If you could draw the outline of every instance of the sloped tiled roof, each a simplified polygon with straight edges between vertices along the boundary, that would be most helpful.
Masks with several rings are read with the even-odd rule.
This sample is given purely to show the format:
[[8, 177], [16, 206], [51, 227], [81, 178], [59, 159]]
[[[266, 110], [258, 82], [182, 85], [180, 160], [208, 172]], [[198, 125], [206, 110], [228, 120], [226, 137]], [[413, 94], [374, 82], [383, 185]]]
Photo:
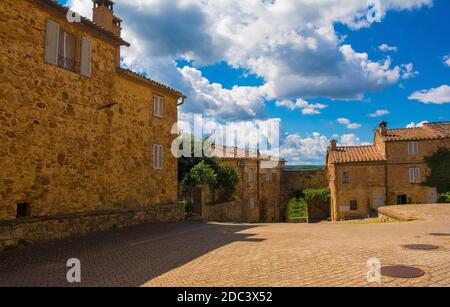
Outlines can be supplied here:
[[[131, 45], [125, 41], [121, 38], [113, 33], [109, 31], [85, 17], [81, 17], [81, 23], [86, 26], [111, 39], [125, 46], [129, 47]], [[66, 15], [69, 9], [69, 8], [60, 4], [54, 0], [27, 0], [33, 3], [35, 3], [43, 8], [52, 8], [57, 10]]]
[[367, 146], [359, 146], [339, 147], [335, 150], [329, 150], [329, 163], [340, 163], [363, 162], [382, 162], [386, 161], [386, 158], [379, 147], [375, 145], [371, 145]]
[[450, 137], [450, 122], [443, 122], [439, 123], [427, 123], [420, 127], [415, 128], [395, 129], [391, 129], [387, 130], [387, 134], [382, 138], [386, 141], [403, 141], [426, 140], [432, 140], [446, 138]]
[[139, 79], [152, 85], [163, 90], [165, 90], [170, 92], [174, 94], [180, 98], [186, 98], [186, 97], [183, 93], [168, 86], [153, 80], [149, 78], [139, 74], [129, 69], [124, 69], [126, 68], [119, 67], [118, 70], [120, 72], [131, 77]]
[[[213, 154], [212, 152], [213, 157], [221, 159], [241, 159], [256, 160], [257, 158], [257, 152], [253, 151], [245, 150], [233, 147], [223, 147], [215, 146], [213, 149]], [[260, 154], [259, 156], [259, 160], [270, 160], [274, 158], [275, 160], [282, 161], [281, 159], [278, 159], [269, 155], [264, 154]]]

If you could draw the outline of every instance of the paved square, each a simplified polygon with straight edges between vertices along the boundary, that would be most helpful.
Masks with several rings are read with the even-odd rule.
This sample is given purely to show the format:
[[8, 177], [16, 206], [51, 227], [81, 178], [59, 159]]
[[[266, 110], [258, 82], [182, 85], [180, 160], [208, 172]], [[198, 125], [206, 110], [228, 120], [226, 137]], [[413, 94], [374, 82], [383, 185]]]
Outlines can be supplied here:
[[[22, 249], [0, 252], [0, 286], [72, 286], [66, 282], [66, 263], [69, 258], [81, 259], [82, 286], [329, 286], [377, 286], [367, 282], [367, 261], [371, 258], [379, 258], [383, 265], [407, 265], [421, 268], [426, 274], [418, 279], [393, 279], [383, 277], [381, 286], [450, 286], [450, 206], [432, 206], [420, 212], [424, 220], [404, 223], [372, 224], [362, 224], [357, 222], [306, 224], [262, 224], [252, 225], [191, 222], [171, 224], [157, 224], [141, 225], [114, 231], [92, 234], [85, 236], [39, 244]], [[422, 251], [403, 248], [408, 244], [430, 244], [439, 246], [438, 250]]]

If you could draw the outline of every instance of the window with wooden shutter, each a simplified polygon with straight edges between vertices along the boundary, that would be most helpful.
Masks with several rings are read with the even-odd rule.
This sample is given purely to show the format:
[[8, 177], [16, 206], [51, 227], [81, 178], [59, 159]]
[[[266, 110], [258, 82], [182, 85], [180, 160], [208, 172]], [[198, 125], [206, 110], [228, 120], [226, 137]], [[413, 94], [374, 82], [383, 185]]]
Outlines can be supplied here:
[[45, 61], [48, 63], [56, 65], [58, 64], [58, 58], [59, 36], [59, 24], [51, 20], [47, 20], [46, 32], [45, 49]]
[[163, 167], [163, 146], [161, 145], [157, 145], [155, 144], [153, 148], [153, 165], [154, 169], [159, 170], [161, 170]]
[[421, 181], [421, 169], [419, 168], [409, 168], [409, 182], [412, 183], [420, 183]]
[[154, 95], [154, 116], [158, 117], [162, 117], [163, 115], [164, 101], [163, 97], [156, 95]]
[[92, 54], [92, 43], [90, 39], [86, 37], [82, 37], [81, 46], [81, 53], [80, 70], [80, 74], [85, 76], [87, 77], [91, 77]]
[[419, 152], [419, 146], [418, 142], [408, 142], [408, 154], [411, 155], [417, 155]]

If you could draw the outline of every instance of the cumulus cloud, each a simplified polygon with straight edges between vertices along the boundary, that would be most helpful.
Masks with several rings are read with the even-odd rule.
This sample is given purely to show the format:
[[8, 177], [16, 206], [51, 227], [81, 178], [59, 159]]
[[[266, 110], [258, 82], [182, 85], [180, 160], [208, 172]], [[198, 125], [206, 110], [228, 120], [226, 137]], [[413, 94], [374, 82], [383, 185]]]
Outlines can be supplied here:
[[221, 84], [215, 83], [210, 83], [207, 79], [203, 77], [200, 71], [186, 65], [185, 67], [179, 70], [186, 84], [185, 88], [187, 89], [190, 99], [184, 110], [190, 112], [195, 112], [224, 119], [231, 120], [255, 118], [263, 117], [264, 109], [264, 104], [265, 90], [264, 86], [260, 87], [243, 87], [235, 86], [231, 89], [223, 88]]
[[391, 114], [389, 110], [378, 110], [373, 113], [369, 114], [368, 116], [372, 118], [382, 117], [383, 116]]
[[382, 44], [378, 47], [379, 49], [380, 50], [384, 52], [394, 52], [398, 51], [398, 47], [392, 46], [387, 45], [389, 44]]
[[427, 90], [418, 91], [409, 96], [410, 101], [411, 100], [417, 100], [423, 103], [428, 104], [441, 104], [450, 103], [450, 86], [446, 85], [445, 85], [440, 86], [440, 87]]
[[318, 104], [312, 104], [302, 99], [298, 99], [295, 101], [288, 100], [278, 101], [276, 102], [276, 106], [281, 107], [286, 107], [292, 110], [299, 109], [302, 111], [302, 114], [307, 115], [316, 115], [321, 114], [321, 110], [326, 109], [327, 105], [316, 103]]
[[[252, 105], [252, 111], [236, 113], [245, 117], [262, 115], [261, 107], [266, 99], [282, 101], [301, 98], [325, 97], [335, 99], [361, 99], [366, 92], [380, 91], [401, 79], [410, 77], [413, 72], [406, 66], [393, 66], [389, 57], [376, 62], [369, 58], [367, 53], [354, 50], [352, 46], [343, 42], [343, 38], [335, 31], [334, 25], [340, 23], [355, 29], [371, 26], [366, 19], [367, 1], [356, 0], [338, 1], [333, 0], [311, 1], [307, 0], [249, 1], [223, 0], [122, 0], [117, 3], [115, 13], [123, 18], [123, 37], [133, 45], [123, 50], [123, 63], [133, 69], [148, 73], [152, 78], [185, 91], [189, 96], [193, 110], [203, 102], [207, 102], [204, 109], [212, 107], [211, 113], [220, 113], [221, 108], [225, 109], [224, 116], [231, 115], [230, 110], [239, 110], [247, 104]], [[191, 60], [195, 67], [223, 62], [232, 67], [243, 69], [262, 78], [265, 86], [252, 89], [241, 87], [227, 90], [208, 81], [202, 76], [201, 82], [189, 71], [177, 68], [175, 59]], [[390, 0], [383, 3], [382, 17], [390, 10], [408, 10], [432, 4], [432, 0]], [[91, 17], [92, 0], [70, 0], [74, 10]], [[303, 108], [302, 112], [316, 114], [321, 108]], [[236, 100], [248, 93], [252, 96], [242, 103]], [[219, 103], [232, 105], [219, 107]]]
[[418, 128], [423, 127], [423, 125], [428, 123], [428, 121], [423, 121], [421, 122], [416, 124], [413, 122], [412, 122], [405, 127], [408, 128], [410, 129], [413, 128]]
[[[311, 134], [304, 137], [298, 134], [291, 134], [287, 135], [281, 149], [281, 156], [291, 163], [296, 164], [324, 165], [325, 163], [326, 155], [331, 139], [317, 132]], [[338, 141], [339, 146], [351, 146], [366, 145], [370, 143], [361, 142], [361, 140], [356, 134], [345, 134], [343, 135], [333, 135], [333, 139], [339, 140]]]
[[337, 120], [337, 124], [338, 123], [345, 126], [349, 129], [358, 129], [362, 127], [360, 124], [351, 122], [349, 119], [345, 118], [338, 118]]
[[402, 71], [401, 75], [402, 79], [410, 79], [418, 75], [420, 73], [416, 71], [414, 71], [414, 67], [412, 63], [408, 63], [410, 64], [402, 64], [401, 67]]

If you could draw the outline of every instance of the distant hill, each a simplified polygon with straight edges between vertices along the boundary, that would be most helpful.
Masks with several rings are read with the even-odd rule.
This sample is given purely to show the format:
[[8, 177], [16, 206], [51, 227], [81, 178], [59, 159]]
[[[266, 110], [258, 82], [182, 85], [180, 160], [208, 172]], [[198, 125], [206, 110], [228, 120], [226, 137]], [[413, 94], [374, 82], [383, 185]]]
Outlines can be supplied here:
[[325, 166], [309, 165], [286, 165], [285, 167], [286, 171], [300, 171], [317, 170], [324, 170]]

